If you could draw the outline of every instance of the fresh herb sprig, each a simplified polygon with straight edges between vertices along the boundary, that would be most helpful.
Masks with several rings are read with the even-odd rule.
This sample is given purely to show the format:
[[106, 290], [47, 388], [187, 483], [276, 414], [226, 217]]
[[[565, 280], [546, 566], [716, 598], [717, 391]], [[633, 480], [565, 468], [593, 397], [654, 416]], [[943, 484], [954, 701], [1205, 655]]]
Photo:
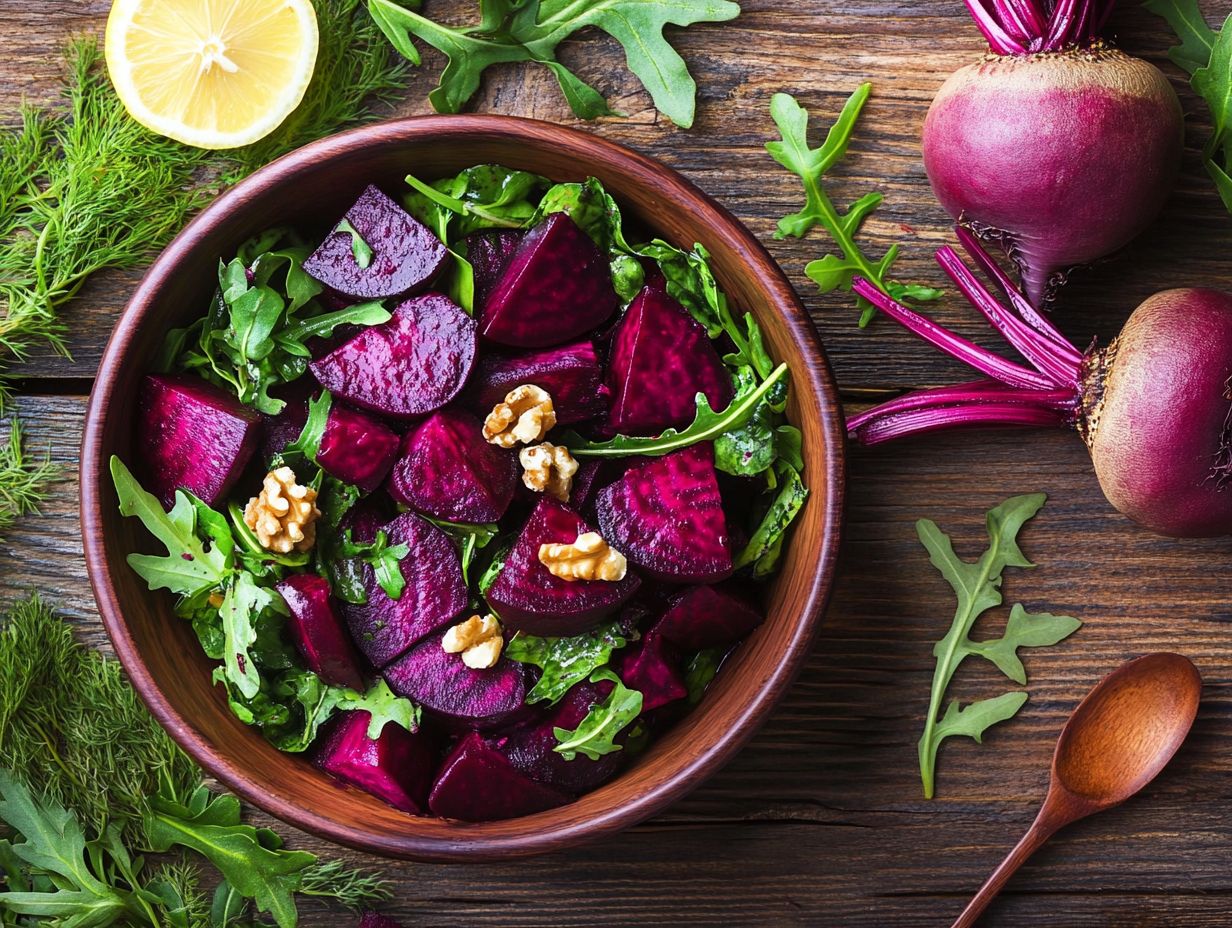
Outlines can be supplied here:
[[13, 419], [10, 424], [8, 441], [0, 446], [0, 537], [22, 516], [38, 512], [39, 505], [47, 498], [47, 486], [58, 473], [48, 457], [31, 458], [25, 448], [23, 431], [18, 420]]
[[650, 94], [655, 106], [676, 124], [687, 129], [694, 121], [696, 85], [681, 57], [663, 35], [664, 27], [731, 20], [741, 12], [738, 4], [729, 0], [594, 0], [479, 0], [480, 21], [472, 26], [452, 29], [391, 0], [369, 0], [369, 12], [395, 48], [415, 66], [421, 61], [416, 39], [444, 53], [449, 61], [429, 99], [438, 112], [457, 113], [478, 90], [483, 73], [492, 65], [513, 62], [538, 62], [551, 70], [574, 113], [585, 120], [613, 114], [602, 94], [583, 81], [556, 58], [556, 48], [565, 39], [583, 28], [594, 27], [608, 33], [625, 48], [627, 65]]
[[[831, 237], [841, 253], [827, 255], [808, 264], [804, 272], [825, 294], [840, 289], [850, 291], [854, 276], [864, 277], [897, 301], [932, 301], [942, 296], [940, 291], [929, 287], [902, 283], [888, 276], [899, 254], [899, 245], [893, 245], [882, 258], [875, 260], [866, 255], [856, 240], [861, 227], [870, 214], [883, 202], [884, 195], [876, 191], [865, 194], [841, 214], [822, 183], [827, 172], [845, 156], [859, 115], [871, 91], [872, 84], [864, 83], [851, 95], [820, 147], [812, 149], [808, 143], [808, 113], [790, 94], [776, 93], [771, 100], [771, 115], [781, 135], [781, 140], [767, 142], [765, 147], [774, 159], [802, 180], [806, 197], [802, 210], [779, 220], [775, 238], [802, 237], [819, 224]], [[877, 311], [867, 300], [857, 297], [857, 306], [861, 310], [860, 327], [866, 327]]]
[[957, 699], [951, 701], [941, 715], [940, 709], [951, 680], [965, 658], [974, 655], [988, 660], [1013, 681], [1024, 686], [1028, 680], [1016, 649], [1054, 645], [1070, 635], [1082, 624], [1072, 616], [1027, 613], [1019, 603], [1014, 605], [1001, 638], [976, 642], [969, 635], [981, 614], [1002, 603], [1001, 584], [1005, 567], [1033, 568], [1018, 545], [1017, 536], [1024, 524], [1038, 512], [1047, 498], [1043, 493], [1013, 497], [988, 512], [986, 519], [989, 547], [975, 564], [956, 556], [949, 538], [929, 519], [917, 521], [917, 533], [933, 564], [952, 587], [958, 600], [951, 628], [934, 648], [936, 663], [924, 731], [918, 745], [920, 771], [925, 798], [933, 798], [937, 753], [944, 738], [962, 735], [980, 742], [986, 729], [1015, 715], [1029, 697], [1025, 692], [1013, 691], [961, 707]]

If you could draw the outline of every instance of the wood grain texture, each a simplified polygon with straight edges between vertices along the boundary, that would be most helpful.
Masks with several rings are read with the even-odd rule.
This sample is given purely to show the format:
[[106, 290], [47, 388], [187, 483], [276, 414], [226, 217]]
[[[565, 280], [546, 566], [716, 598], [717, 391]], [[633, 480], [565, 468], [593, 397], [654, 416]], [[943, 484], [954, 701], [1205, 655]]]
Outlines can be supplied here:
[[[1068, 711], [1103, 674], [1125, 659], [1153, 650], [1175, 649], [1193, 658], [1207, 682], [1194, 734], [1162, 777], [1127, 805], [1068, 829], [1021, 871], [982, 923], [997, 928], [1212, 928], [1232, 923], [1232, 816], [1228, 814], [1232, 681], [1226, 572], [1232, 541], [1159, 539], [1125, 522], [1104, 503], [1080, 441], [1064, 433], [997, 432], [917, 440], [889, 450], [852, 450], [846, 537], [836, 593], [813, 656], [768, 725], [724, 771], [650, 823], [586, 849], [508, 864], [387, 866], [398, 887], [391, 913], [410, 926], [660, 925], [946, 926], [1030, 822], [1045, 792], [1052, 746]], [[561, 54], [631, 116], [595, 125], [595, 132], [664, 159], [723, 202], [769, 245], [812, 311], [842, 386], [854, 400], [962, 377], [962, 370], [883, 321], [860, 333], [845, 298], [816, 296], [801, 268], [825, 243], [769, 240], [775, 219], [798, 205], [799, 187], [759, 147], [773, 130], [766, 110], [771, 92], [789, 89], [818, 114], [835, 112], [858, 81], [872, 79], [876, 87], [848, 161], [836, 174], [834, 194], [849, 201], [871, 187], [887, 191], [887, 203], [869, 227], [870, 252], [902, 240], [905, 279], [940, 281], [929, 253], [947, 237], [945, 217], [932, 200], [919, 161], [918, 131], [929, 99], [946, 75], [981, 50], [958, 0], [745, 1], [739, 21], [682, 33], [678, 42], [702, 88], [695, 130], [680, 133], [655, 115], [606, 38], [566, 43]], [[955, 739], [942, 749], [937, 800], [921, 799], [914, 754], [931, 675], [931, 645], [947, 627], [954, 603], [913, 535], [915, 518], [934, 517], [968, 557], [981, 551], [983, 511], [1013, 493], [1047, 491], [1051, 501], [1022, 535], [1037, 570], [1006, 572], [1006, 601], [1078, 615], [1087, 624], [1066, 643], [1026, 655], [1032, 698], [1016, 720], [990, 732], [984, 747]], [[1191, 120], [1184, 174], [1161, 222], [1119, 259], [1074, 279], [1058, 322], [1077, 341], [1110, 337], [1140, 299], [1178, 283], [1231, 287], [1230, 222], [1210, 187], [1197, 156], [1207, 131], [1201, 107], [1163, 56], [1169, 39], [1161, 22], [1127, 2], [1113, 20], [1123, 46], [1160, 64], [1176, 83]], [[138, 275], [112, 275], [93, 286], [70, 310], [75, 362], [37, 358], [26, 368], [31, 436], [65, 466], [69, 481], [42, 517], [15, 527], [2, 547], [4, 597], [33, 585], [55, 594], [92, 643], [104, 644], [81, 562], [73, 472], [85, 401], [69, 393], [93, 373], [114, 317]], [[100, 28], [107, 0], [0, 0], [6, 51], [0, 58], [0, 99], [10, 123], [17, 97], [53, 98], [57, 48], [68, 31]], [[518, 67], [493, 70], [475, 107], [573, 123], [545, 72]], [[968, 699], [1003, 692], [1004, 680], [975, 665], [962, 668], [953, 694]], [[990, 345], [982, 323], [950, 297], [935, 314], [965, 334]], [[438, 64], [413, 77], [405, 112], [422, 112]], [[429, 10], [461, 15], [470, 0], [428, 0]], [[1230, 0], [1203, 4], [1212, 23], [1232, 12]], [[313, 909], [304, 924], [338, 925], [338, 914]], [[321, 841], [292, 835], [297, 845], [325, 851]]]

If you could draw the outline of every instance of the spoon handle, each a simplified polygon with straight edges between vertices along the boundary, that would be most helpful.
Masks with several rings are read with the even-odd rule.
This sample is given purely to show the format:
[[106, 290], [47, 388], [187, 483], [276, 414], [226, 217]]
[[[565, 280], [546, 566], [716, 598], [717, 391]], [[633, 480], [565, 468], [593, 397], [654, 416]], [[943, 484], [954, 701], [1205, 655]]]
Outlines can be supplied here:
[[1024, 836], [986, 881], [953, 924], [952, 928], [971, 928], [979, 917], [1007, 882], [1026, 860], [1058, 830], [1064, 822], [1056, 821], [1046, 804]]

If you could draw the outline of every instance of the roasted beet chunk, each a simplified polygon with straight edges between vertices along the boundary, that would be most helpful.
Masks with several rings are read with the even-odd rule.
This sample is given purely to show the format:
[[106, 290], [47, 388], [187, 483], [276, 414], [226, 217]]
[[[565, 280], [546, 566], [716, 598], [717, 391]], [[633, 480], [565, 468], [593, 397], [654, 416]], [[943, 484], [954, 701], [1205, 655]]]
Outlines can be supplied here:
[[393, 416], [404, 417], [423, 415], [445, 405], [459, 393], [471, 371], [476, 355], [476, 323], [444, 295], [429, 293], [400, 304], [393, 312], [392, 320], [367, 329], [310, 365], [317, 380], [338, 398], [367, 409]]
[[618, 308], [619, 300], [612, 286], [608, 264], [589, 237], [563, 212], [548, 217], [526, 235], [513, 256], [482, 310], [482, 334], [491, 341], [521, 347], [543, 347], [569, 341], [605, 322]]
[[598, 492], [595, 504], [603, 538], [631, 561], [658, 579], [674, 582], [703, 583], [719, 581], [732, 572], [732, 561], [725, 517], [713, 464], [713, 448], [708, 444], [699, 444], [632, 466], [620, 479]]
[[685, 697], [687, 692], [680, 666], [679, 657], [664, 640], [657, 623], [636, 643], [620, 652], [616, 657], [614, 663], [618, 675], [627, 687], [641, 692], [643, 696], [643, 712], [648, 712]]
[[367, 737], [371, 718], [368, 711], [347, 711], [335, 719], [315, 762], [321, 769], [342, 781], [372, 794], [398, 809], [414, 814], [420, 814], [425, 807], [438, 749], [435, 739], [424, 730], [412, 734], [395, 723], [386, 723], [377, 739]]
[[314, 574], [295, 574], [277, 584], [276, 589], [287, 604], [290, 614], [287, 626], [293, 640], [309, 669], [315, 672], [327, 683], [361, 690], [365, 687], [359, 657], [335, 609], [328, 581]]
[[259, 444], [261, 431], [261, 416], [217, 387], [193, 376], [147, 375], [142, 382], [139, 395], [139, 426], [137, 436], [137, 457], [142, 463], [146, 487], [168, 508], [173, 505], [176, 489], [183, 489], [191, 492], [213, 507], [224, 498], [240, 476]]
[[[360, 300], [380, 299], [408, 294], [424, 286], [434, 278], [446, 260], [447, 250], [432, 232], [412, 217], [375, 186], [368, 186], [344, 217], [354, 231], [334, 229], [302, 266], [306, 272], [338, 293]], [[371, 253], [364, 266], [356, 259], [356, 234]]]
[[335, 403], [330, 409], [317, 455], [317, 462], [323, 470], [344, 482], [355, 485], [365, 492], [372, 492], [381, 484], [397, 456], [400, 440], [396, 433], [372, 417]]
[[[409, 551], [399, 564], [406, 585], [399, 600], [392, 600], [377, 582], [372, 568], [365, 564], [362, 568], [367, 601], [364, 605], [346, 604], [344, 613], [353, 638], [359, 648], [376, 667], [380, 668], [394, 660], [421, 639], [447, 624], [466, 608], [468, 601], [458, 553], [454, 545], [442, 531], [416, 514], [405, 512], [384, 527], [390, 545], [407, 544]], [[356, 530], [355, 540], [371, 541]]]
[[697, 393], [703, 393], [714, 410], [723, 410], [734, 395], [731, 378], [704, 328], [689, 315], [688, 311], [662, 289], [645, 287], [630, 305], [614, 336], [607, 382], [611, 393], [610, 426], [617, 431], [636, 434], [657, 434], [669, 427], [683, 427], [694, 419]]
[[640, 582], [631, 570], [622, 581], [584, 580], [567, 580], [553, 576], [540, 561], [538, 555], [541, 544], [559, 543], [572, 544], [579, 535], [592, 530], [573, 510], [552, 498], [546, 497], [539, 502], [507, 557], [503, 568], [488, 592], [487, 599], [508, 628], [542, 636], [570, 636], [584, 633], [599, 619], [613, 612], [636, 592]]
[[429, 637], [384, 670], [385, 679], [394, 692], [415, 702], [452, 727], [472, 729], [492, 729], [507, 724], [525, 713], [526, 682], [524, 665], [501, 658], [493, 668], [476, 670], [465, 665], [460, 654], [445, 652], [442, 646], [443, 633]]
[[762, 613], [739, 593], [729, 586], [694, 586], [673, 597], [669, 607], [656, 626], [664, 638], [685, 651], [692, 651], [730, 646], [743, 638], [763, 621]]
[[496, 230], [473, 233], [465, 238], [465, 256], [473, 269], [474, 291], [474, 305], [479, 308], [483, 307], [524, 236], [523, 232], [515, 230]]
[[435, 814], [442, 817], [475, 822], [508, 819], [540, 812], [570, 802], [570, 796], [532, 779], [515, 769], [508, 760], [478, 733], [472, 733], [459, 741], [442, 765], [429, 797], [429, 808]]
[[469, 405], [482, 415], [486, 415], [516, 387], [525, 384], [533, 384], [545, 390], [551, 395], [558, 425], [567, 425], [594, 418], [606, 410], [607, 389], [602, 382], [601, 367], [593, 344], [587, 340], [531, 353], [513, 355], [490, 353], [482, 358], [467, 394]]
[[520, 470], [516, 453], [488, 443], [482, 435], [482, 423], [470, 413], [450, 408], [436, 413], [407, 435], [389, 483], [389, 492], [394, 499], [419, 511], [447, 521], [470, 523], [494, 522], [501, 518], [512, 501]]

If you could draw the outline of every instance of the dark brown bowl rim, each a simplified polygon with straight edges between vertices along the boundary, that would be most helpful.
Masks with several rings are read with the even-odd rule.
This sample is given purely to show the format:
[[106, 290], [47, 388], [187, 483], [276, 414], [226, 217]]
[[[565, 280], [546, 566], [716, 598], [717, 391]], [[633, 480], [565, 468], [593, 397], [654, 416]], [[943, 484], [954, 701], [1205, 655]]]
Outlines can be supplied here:
[[[81, 455], [81, 516], [85, 560], [99, 610], [116, 654], [139, 695], [165, 730], [207, 772], [244, 800], [293, 826], [342, 845], [389, 856], [436, 861], [488, 860], [557, 850], [621, 831], [659, 812], [728, 762], [758, 729], [798, 673], [812, 645], [832, 588], [841, 528], [845, 488], [845, 431], [837, 389], [818, 336], [793, 288], [770, 254], [737, 218], [676, 171], [651, 158], [584, 131], [519, 117], [488, 115], [414, 116], [372, 124], [316, 141], [278, 159], [231, 188], [193, 219], [155, 259], [136, 287], [105, 348], [87, 408]], [[372, 146], [395, 144], [422, 135], [461, 139], [480, 134], [522, 139], [548, 126], [564, 146], [619, 166], [623, 173], [641, 173], [692, 199], [690, 209], [707, 211], [723, 226], [787, 322], [791, 338], [807, 362], [803, 371], [793, 370], [793, 383], [814, 393], [821, 407], [827, 489], [822, 517], [822, 544], [800, 622], [784, 645], [780, 662], [717, 740], [688, 766], [620, 806], [579, 824], [495, 837], [482, 834], [482, 826], [466, 825], [466, 833], [451, 839], [405, 833], [394, 834], [351, 827], [263, 791], [241, 767], [214, 752], [188, 721], [170, 706], [155, 683], [126, 624], [110, 575], [102, 530], [107, 464], [102, 458], [103, 417], [111, 402], [128, 342], [152, 314], [155, 294], [202, 234], [228, 222], [230, 212], [255, 190], [277, 185], [306, 166]]]

